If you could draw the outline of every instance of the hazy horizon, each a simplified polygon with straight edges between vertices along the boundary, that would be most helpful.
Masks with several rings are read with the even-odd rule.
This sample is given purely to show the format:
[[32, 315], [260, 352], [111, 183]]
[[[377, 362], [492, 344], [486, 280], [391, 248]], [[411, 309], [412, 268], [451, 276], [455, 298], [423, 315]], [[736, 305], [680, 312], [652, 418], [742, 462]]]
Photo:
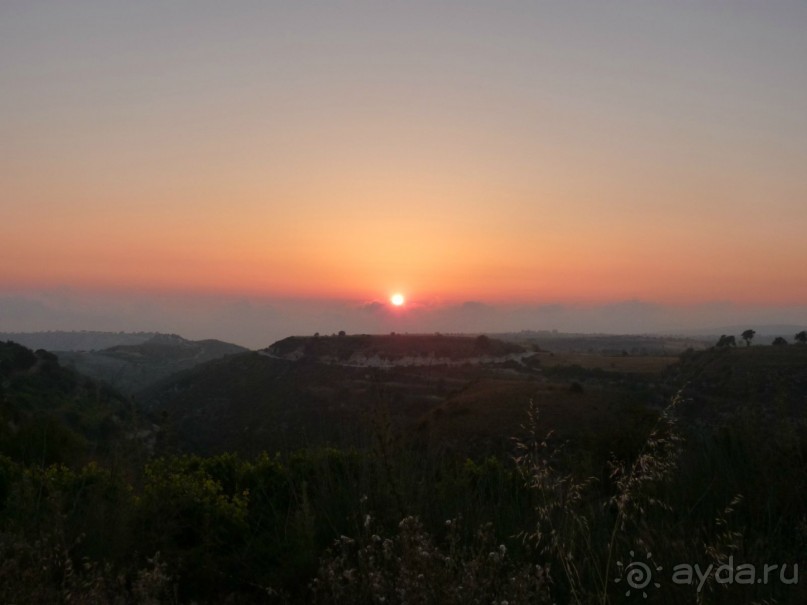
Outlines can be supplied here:
[[726, 327], [739, 326], [757, 329], [779, 325], [806, 326], [807, 306], [776, 308], [740, 306], [728, 302], [681, 306], [672, 306], [634, 300], [597, 305], [573, 304], [489, 304], [479, 301], [448, 302], [438, 301], [410, 301], [407, 309], [399, 309], [384, 301], [277, 299], [211, 296], [161, 296], [137, 294], [89, 295], [63, 289], [57, 292], [0, 296], [0, 333], [63, 330], [137, 331], [175, 333], [190, 339], [214, 338], [256, 349], [290, 335], [332, 334], [344, 329], [347, 333], [431, 332], [472, 333], [516, 332], [526, 330], [581, 333], [693, 335], [699, 332], [715, 333]]
[[[0, 330], [95, 329], [156, 329], [256, 346], [291, 333], [347, 331], [481, 331], [543, 329], [583, 332], [659, 332], [738, 324], [807, 323], [807, 211], [807, 69], [806, 3], [514, 2], [412, 3], [113, 3], [84, 0], [67, 3], [4, 2], [0, 8], [0, 130], [3, 134], [0, 198]], [[408, 299], [398, 310], [387, 304], [396, 291]]]

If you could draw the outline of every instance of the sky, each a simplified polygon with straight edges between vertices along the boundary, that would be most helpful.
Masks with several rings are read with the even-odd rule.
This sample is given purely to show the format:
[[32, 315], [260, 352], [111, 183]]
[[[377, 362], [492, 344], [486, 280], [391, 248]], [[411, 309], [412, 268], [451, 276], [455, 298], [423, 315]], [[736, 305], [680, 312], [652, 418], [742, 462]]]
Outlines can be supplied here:
[[[3, 0], [0, 11], [0, 331], [48, 329], [156, 329], [254, 344], [292, 333], [340, 331], [543, 329], [639, 332], [745, 321], [807, 323], [807, 69], [807, 5], [803, 2], [305, 2], [105, 1], [35, 2]], [[408, 303], [394, 310], [387, 301], [392, 293], [403, 292]]]

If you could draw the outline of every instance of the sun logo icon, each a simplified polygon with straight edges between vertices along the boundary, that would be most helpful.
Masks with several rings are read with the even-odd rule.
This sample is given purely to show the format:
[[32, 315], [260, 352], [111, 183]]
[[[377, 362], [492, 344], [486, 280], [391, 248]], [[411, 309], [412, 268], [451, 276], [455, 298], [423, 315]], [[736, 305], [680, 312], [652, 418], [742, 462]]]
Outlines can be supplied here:
[[661, 585], [657, 582], [653, 582], [653, 571], [657, 572], [662, 570], [663, 566], [656, 566], [652, 560], [652, 553], [648, 552], [645, 557], [645, 561], [635, 561], [635, 553], [632, 549], [630, 552], [631, 561], [625, 564], [621, 561], [617, 561], [617, 566], [620, 571], [620, 576], [614, 579], [614, 583], [619, 583], [624, 579], [628, 587], [625, 596], [630, 596], [633, 590], [641, 591], [643, 598], [647, 599], [648, 595], [645, 589], [652, 583], [657, 589]]

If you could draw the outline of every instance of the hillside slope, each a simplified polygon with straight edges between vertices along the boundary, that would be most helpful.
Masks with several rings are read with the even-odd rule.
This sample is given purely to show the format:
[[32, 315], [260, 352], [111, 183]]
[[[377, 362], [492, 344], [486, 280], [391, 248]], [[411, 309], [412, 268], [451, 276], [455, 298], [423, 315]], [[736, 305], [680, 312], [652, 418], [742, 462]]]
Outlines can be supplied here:
[[87, 351], [103, 349], [116, 346], [140, 344], [159, 334], [155, 332], [110, 332], [102, 331], [83, 330], [79, 331], [51, 331], [29, 332], [6, 332], [0, 333], [0, 341], [12, 341], [34, 350], [43, 349], [50, 351]]
[[134, 418], [132, 408], [123, 397], [95, 381], [59, 364], [56, 356], [43, 350], [32, 351], [15, 342], [0, 343], [0, 453], [29, 464], [68, 463], [82, 460], [97, 454], [108, 453], [117, 446], [126, 434], [144, 427]]
[[[635, 407], [656, 403], [649, 385], [658, 379], [656, 371], [649, 371], [643, 358], [634, 358], [634, 372], [626, 362], [610, 370], [569, 365], [567, 371], [557, 365], [563, 359], [552, 356], [552, 366], [542, 367], [551, 358], [544, 354], [527, 352], [520, 346], [469, 337], [415, 336], [375, 336], [283, 339], [267, 350], [227, 357], [169, 377], [138, 394], [138, 401], [148, 409], [163, 415], [178, 447], [204, 453], [236, 450], [247, 453], [284, 450], [304, 446], [330, 444], [341, 446], [373, 444], [380, 434], [390, 432], [398, 438], [413, 439], [426, 446], [470, 451], [497, 451], [511, 447], [511, 438], [520, 432], [531, 400], [539, 406], [547, 425], [565, 436], [596, 429], [602, 422], [618, 423], [623, 413], [635, 414]], [[428, 363], [416, 363], [415, 352]], [[488, 354], [479, 356], [481, 344]], [[381, 359], [385, 365], [371, 365]]]
[[126, 395], [131, 395], [168, 376], [211, 360], [247, 351], [244, 347], [216, 340], [188, 341], [176, 335], [157, 334], [138, 344], [120, 345], [97, 351], [57, 351], [56, 353], [63, 364], [95, 379], [103, 381]]

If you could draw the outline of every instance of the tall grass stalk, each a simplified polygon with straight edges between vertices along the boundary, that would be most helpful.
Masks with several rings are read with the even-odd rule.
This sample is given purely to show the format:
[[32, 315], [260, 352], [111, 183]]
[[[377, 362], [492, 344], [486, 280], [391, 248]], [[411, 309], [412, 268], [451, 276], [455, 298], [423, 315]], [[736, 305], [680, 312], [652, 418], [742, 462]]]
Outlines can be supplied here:
[[[574, 602], [598, 602], [602, 605], [609, 604], [608, 588], [612, 579], [614, 557], [620, 532], [624, 533], [629, 525], [635, 525], [651, 508], [672, 509], [669, 504], [652, 492], [651, 486], [669, 481], [677, 467], [683, 439], [677, 429], [676, 408], [681, 399], [680, 391], [662, 411], [633, 462], [612, 462], [609, 477], [616, 491], [603, 503], [596, 493], [590, 494], [596, 481], [593, 477], [577, 478], [571, 473], [558, 471], [556, 465], [562, 456], [563, 444], [552, 446], [553, 432], [539, 437], [539, 411], [532, 401], [528, 407], [526, 424], [522, 425], [528, 436], [526, 440], [515, 439], [517, 454], [514, 459], [527, 486], [537, 499], [535, 506], [536, 522], [533, 530], [520, 532], [519, 537], [537, 546], [539, 552], [550, 557], [562, 569], [570, 599]], [[610, 516], [610, 530], [602, 542], [592, 530], [608, 521]]]

